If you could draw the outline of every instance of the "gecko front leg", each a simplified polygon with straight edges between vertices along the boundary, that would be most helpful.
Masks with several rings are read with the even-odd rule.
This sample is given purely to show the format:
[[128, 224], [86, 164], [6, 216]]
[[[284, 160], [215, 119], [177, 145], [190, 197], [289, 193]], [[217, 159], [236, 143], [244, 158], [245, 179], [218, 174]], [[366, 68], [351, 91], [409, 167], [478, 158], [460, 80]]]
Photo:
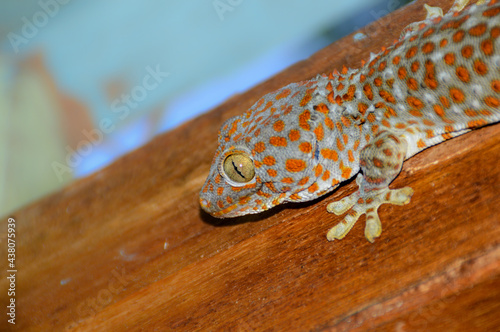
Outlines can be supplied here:
[[336, 202], [330, 203], [327, 207], [328, 212], [340, 215], [348, 211], [343, 221], [329, 230], [326, 237], [330, 241], [337, 239], [342, 239], [352, 228], [361, 215], [366, 214], [365, 238], [373, 243], [375, 238], [380, 236], [382, 229], [377, 210], [381, 204], [388, 203], [398, 205], [408, 204], [413, 193], [412, 189], [408, 187], [397, 189], [389, 189], [388, 186], [399, 173], [406, 155], [407, 145], [405, 138], [386, 131], [378, 134], [371, 143], [364, 147], [360, 153], [360, 162], [362, 174], [358, 174], [356, 181], [359, 187], [355, 193]]

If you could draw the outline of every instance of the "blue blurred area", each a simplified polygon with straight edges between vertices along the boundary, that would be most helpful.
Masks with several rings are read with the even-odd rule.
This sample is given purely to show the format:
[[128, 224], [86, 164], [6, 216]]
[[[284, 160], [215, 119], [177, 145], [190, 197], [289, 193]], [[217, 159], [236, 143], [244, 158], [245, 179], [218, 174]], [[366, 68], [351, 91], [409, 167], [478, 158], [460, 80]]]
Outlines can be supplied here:
[[[5, 1], [0, 12], [0, 58], [13, 76], [23, 71], [27, 60], [39, 54], [44, 67], [41, 76], [47, 83], [42, 85], [55, 87], [54, 105], [58, 105], [60, 111], [54, 111], [54, 125], [61, 130], [60, 155], [43, 161], [51, 169], [54, 182], [63, 183], [60, 172], [66, 177], [81, 177], [96, 171], [127, 152], [142, 145], [156, 135], [216, 106], [235, 93], [241, 92], [294, 63], [307, 57], [343, 35], [348, 34], [407, 2], [391, 0], [314, 1], [254, 0], [168, 1], [151, 0], [147, 1], [117, 0], [99, 1], [67, 0]], [[93, 143], [83, 131], [98, 130], [102, 135], [102, 141], [95, 134]], [[4, 117], [12, 111], [2, 111], [0, 116]], [[16, 168], [7, 165], [2, 172]], [[26, 107], [34, 112], [36, 107]], [[5, 86], [13, 85], [6, 80]]]

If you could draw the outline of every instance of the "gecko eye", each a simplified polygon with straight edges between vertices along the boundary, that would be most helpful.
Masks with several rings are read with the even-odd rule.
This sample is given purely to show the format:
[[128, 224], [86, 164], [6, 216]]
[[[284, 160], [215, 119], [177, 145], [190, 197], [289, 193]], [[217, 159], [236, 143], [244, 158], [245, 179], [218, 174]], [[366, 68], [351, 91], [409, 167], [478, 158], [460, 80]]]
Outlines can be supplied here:
[[233, 181], [237, 183], [245, 183], [249, 182], [254, 179], [255, 175], [255, 171], [253, 162], [251, 158], [247, 155], [242, 153], [234, 153], [229, 155], [224, 159], [223, 164], [223, 172], [229, 180]]

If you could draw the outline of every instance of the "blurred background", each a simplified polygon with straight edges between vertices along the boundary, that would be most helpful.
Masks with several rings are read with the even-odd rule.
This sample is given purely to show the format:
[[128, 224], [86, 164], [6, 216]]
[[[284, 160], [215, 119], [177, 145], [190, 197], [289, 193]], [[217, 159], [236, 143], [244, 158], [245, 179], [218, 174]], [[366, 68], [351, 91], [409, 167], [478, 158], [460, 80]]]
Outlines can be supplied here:
[[[120, 156], [146, 143], [152, 138], [219, 104], [232, 95], [243, 91], [348, 34], [406, 4], [410, 0], [355, 0], [345, 1], [323, 0], [306, 1], [296, 0], [208, 0], [200, 1], [118, 0], [96, 1], [70, 0], [4, 0], [0, 6], [0, 217], [40, 197], [63, 187], [76, 178], [87, 176], [111, 163]], [[368, 38], [360, 33], [353, 38]]]

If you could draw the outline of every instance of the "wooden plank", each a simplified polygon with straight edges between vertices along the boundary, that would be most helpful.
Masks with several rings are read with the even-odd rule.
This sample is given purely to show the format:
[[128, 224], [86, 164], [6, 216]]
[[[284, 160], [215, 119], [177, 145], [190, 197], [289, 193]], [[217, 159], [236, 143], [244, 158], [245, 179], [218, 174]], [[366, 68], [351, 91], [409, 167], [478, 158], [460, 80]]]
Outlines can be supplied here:
[[[207, 174], [216, 144], [217, 129], [224, 120], [243, 111], [264, 94], [294, 81], [299, 81], [342, 66], [357, 67], [360, 60], [396, 39], [403, 27], [425, 16], [419, 1], [376, 22], [366, 29], [369, 38], [358, 41], [348, 36], [245, 93], [232, 98], [216, 109], [156, 139], [119, 160], [107, 168], [13, 214], [17, 227], [17, 327], [24, 330], [101, 329], [260, 330], [264, 329], [295, 330], [343, 330], [376, 327], [383, 329], [439, 329], [462, 326], [456, 320], [464, 320], [464, 326], [486, 331], [500, 324], [498, 315], [500, 279], [500, 167], [500, 125], [494, 125], [473, 132], [426, 150], [405, 163], [402, 173], [390, 187], [397, 188], [408, 185], [416, 189], [411, 203], [404, 207], [384, 205], [380, 210], [384, 231], [373, 245], [363, 237], [364, 217], [343, 241], [326, 242], [325, 232], [342, 219], [326, 212], [326, 204], [355, 191], [355, 184], [351, 181], [326, 198], [303, 204], [286, 205], [261, 214], [223, 221], [211, 218], [198, 207], [198, 192]], [[427, 1], [448, 9], [452, 1]], [[7, 293], [1, 292], [0, 303], [7, 303]], [[0, 257], [6, 257], [6, 246], [1, 246]], [[0, 288], [7, 289], [6, 279], [1, 279]], [[7, 327], [6, 319], [2, 319], [0, 329]], [[6, 230], [6, 217], [0, 226]]]

